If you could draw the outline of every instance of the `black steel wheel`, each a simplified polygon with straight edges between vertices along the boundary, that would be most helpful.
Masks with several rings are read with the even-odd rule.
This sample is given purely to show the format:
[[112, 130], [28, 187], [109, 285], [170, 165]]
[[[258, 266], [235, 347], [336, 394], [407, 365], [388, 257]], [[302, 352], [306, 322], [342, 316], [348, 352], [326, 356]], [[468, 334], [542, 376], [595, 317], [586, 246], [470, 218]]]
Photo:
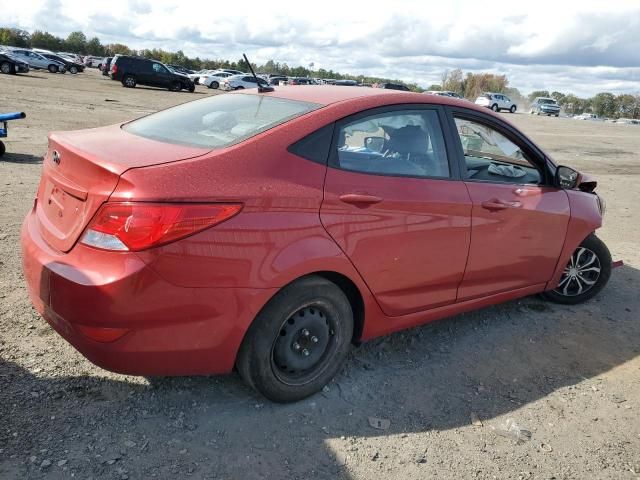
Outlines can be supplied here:
[[301, 279], [282, 289], [263, 309], [253, 322], [244, 339], [235, 364], [240, 374], [249, 385], [269, 399], [278, 402], [288, 402], [300, 400], [319, 391], [335, 376], [348, 352], [353, 333], [353, 313], [348, 299], [338, 286], [320, 276], [310, 276]]
[[612, 262], [610, 253], [607, 247], [599, 238], [592, 234], [583, 241], [578, 248], [574, 251], [565, 268], [562, 276], [555, 289], [550, 291], [544, 292], [543, 296], [552, 301], [564, 304], [576, 304], [589, 300], [604, 288], [611, 275]]

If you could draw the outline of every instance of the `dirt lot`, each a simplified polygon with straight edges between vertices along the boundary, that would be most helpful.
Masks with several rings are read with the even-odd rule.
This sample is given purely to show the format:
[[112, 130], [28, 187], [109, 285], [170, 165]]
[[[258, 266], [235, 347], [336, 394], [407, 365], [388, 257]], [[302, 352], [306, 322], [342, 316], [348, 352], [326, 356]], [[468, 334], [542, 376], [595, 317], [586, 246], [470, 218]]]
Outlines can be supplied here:
[[[528, 298], [408, 331], [355, 348], [342, 372], [323, 393], [295, 405], [273, 405], [248, 390], [237, 377], [149, 379], [112, 374], [90, 364], [48, 327], [29, 305], [20, 268], [19, 229], [35, 193], [48, 131], [107, 125], [212, 93], [200, 86], [194, 94], [139, 88], [127, 90], [92, 71], [78, 76], [35, 73], [18, 77], [0, 75], [0, 111], [24, 110], [28, 119], [11, 124], [7, 155], [0, 162], [0, 470], [0, 478], [213, 478], [220, 479], [343, 478], [354, 479], [493, 478], [526, 479], [640, 478], [640, 326], [638, 322], [640, 273], [638, 184], [640, 180], [640, 127], [505, 114], [538, 142], [558, 161], [596, 175], [608, 204], [606, 223], [599, 235], [609, 244], [615, 259], [624, 259], [626, 266], [614, 271], [610, 284], [597, 299], [578, 307], [563, 307]], [[391, 421], [387, 429], [372, 428], [369, 416]]]

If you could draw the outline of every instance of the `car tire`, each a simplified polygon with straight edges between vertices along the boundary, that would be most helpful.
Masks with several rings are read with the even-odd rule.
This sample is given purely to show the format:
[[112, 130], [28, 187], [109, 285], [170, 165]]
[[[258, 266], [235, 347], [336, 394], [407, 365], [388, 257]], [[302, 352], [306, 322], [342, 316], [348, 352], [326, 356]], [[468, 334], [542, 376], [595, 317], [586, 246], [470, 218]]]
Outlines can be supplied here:
[[492, 110], [495, 112], [499, 112], [499, 108], [497, 104], [493, 104], [491, 107], [491, 111]]
[[15, 69], [13, 65], [11, 63], [7, 62], [3, 62], [0, 66], [0, 71], [4, 74], [10, 74], [15, 73]]
[[55, 65], [52, 64], [47, 67], [49, 68], [47, 68], [50, 73], [57, 73], [58, 71], [58, 67]]
[[127, 88], [133, 88], [136, 86], [137, 82], [134, 76], [130, 75], [125, 75], [122, 80], [122, 85]]
[[514, 114], [515, 113], [517, 108], [516, 105], [512, 105], [509, 110], [510, 112], [510, 113]]
[[194, 93], [195, 91], [195, 86], [196, 85], [193, 84], [189, 85], [188, 90], [190, 93]]
[[219, 82], [215, 81], [213, 81], [209, 84], [208, 88], [213, 89], [218, 89], [219, 87]]
[[69, 68], [69, 72], [74, 75], [78, 73], [78, 68], [76, 66], [72, 66]]
[[611, 255], [607, 247], [595, 234], [591, 234], [583, 241], [572, 255], [567, 265], [558, 285], [555, 289], [544, 292], [542, 296], [546, 299], [556, 303], [573, 305], [587, 301], [599, 293], [605, 286], [610, 278], [612, 267]]
[[286, 286], [273, 297], [257, 316], [247, 332], [238, 353], [236, 364], [237, 369], [246, 383], [270, 400], [283, 403], [301, 400], [321, 390], [337, 373], [349, 351], [353, 333], [353, 314], [350, 303], [343, 291], [335, 284], [319, 276], [311, 275]]
[[555, 114], [555, 117], [559, 117], [559, 114]]
[[243, 86], [239, 86], [234, 89], [235, 90], [241, 90], [245, 88]]
[[176, 81], [173, 81], [171, 85], [169, 89], [169, 90], [174, 92], [178, 92], [182, 90], [182, 86], [180, 82]]
[[2, 157], [6, 151], [6, 149], [5, 145], [1, 140], [0, 143], [0, 157]]

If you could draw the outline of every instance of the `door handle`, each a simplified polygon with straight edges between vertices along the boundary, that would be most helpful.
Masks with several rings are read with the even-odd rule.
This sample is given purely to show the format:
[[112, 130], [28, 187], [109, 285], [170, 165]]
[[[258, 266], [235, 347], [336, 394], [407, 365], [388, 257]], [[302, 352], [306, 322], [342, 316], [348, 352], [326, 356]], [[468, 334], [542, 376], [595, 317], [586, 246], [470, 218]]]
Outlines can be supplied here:
[[378, 203], [382, 201], [382, 198], [373, 195], [353, 193], [343, 194], [339, 198], [342, 202], [350, 204], [360, 204], [369, 205]]
[[495, 199], [490, 199], [492, 200], [482, 202], [481, 205], [484, 208], [488, 210], [502, 210], [510, 208], [520, 208], [522, 204], [517, 201], [512, 202]]

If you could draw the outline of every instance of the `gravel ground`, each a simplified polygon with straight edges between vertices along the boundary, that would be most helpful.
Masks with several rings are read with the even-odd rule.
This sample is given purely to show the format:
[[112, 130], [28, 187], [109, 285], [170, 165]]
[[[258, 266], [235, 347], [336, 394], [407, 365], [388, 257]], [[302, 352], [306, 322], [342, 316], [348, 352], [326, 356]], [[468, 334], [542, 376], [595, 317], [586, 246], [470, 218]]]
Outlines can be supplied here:
[[640, 326], [638, 322], [640, 276], [638, 185], [640, 178], [640, 128], [525, 115], [506, 115], [543, 146], [556, 160], [596, 175], [609, 206], [601, 236], [625, 266], [616, 270], [608, 287], [594, 301], [572, 308], [550, 304], [533, 297], [449, 319], [371, 342], [354, 349], [340, 375], [320, 394], [293, 405], [273, 405], [246, 388], [237, 376], [147, 379], [113, 374], [92, 365], [66, 343], [34, 312], [27, 298], [20, 266], [19, 227], [36, 191], [48, 131], [84, 128], [113, 123], [216, 92], [198, 86], [195, 95], [142, 88], [127, 90], [92, 71], [76, 76], [33, 72], [19, 77], [0, 75], [0, 111], [24, 110], [28, 119], [11, 124], [8, 153], [0, 163], [0, 471], [0, 478], [199, 478], [226, 479], [333, 478], [356, 479], [492, 478], [525, 479], [640, 479]]

